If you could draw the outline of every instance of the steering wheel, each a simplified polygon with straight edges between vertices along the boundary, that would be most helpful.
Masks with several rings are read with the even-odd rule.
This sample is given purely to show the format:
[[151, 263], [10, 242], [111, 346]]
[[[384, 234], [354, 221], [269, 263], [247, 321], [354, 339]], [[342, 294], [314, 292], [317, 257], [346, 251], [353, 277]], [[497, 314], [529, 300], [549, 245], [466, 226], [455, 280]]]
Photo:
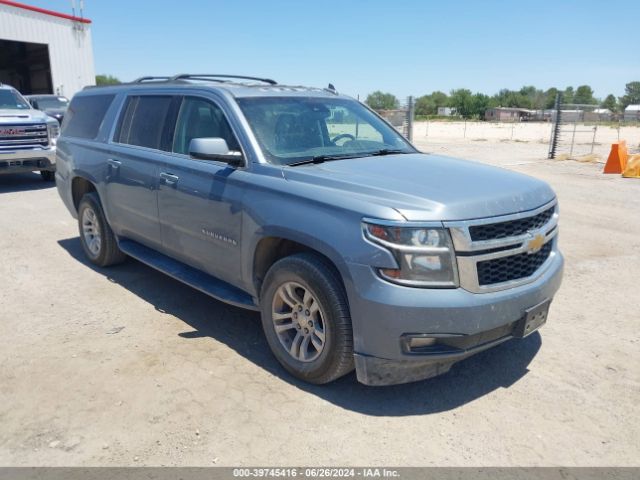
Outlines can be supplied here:
[[355, 136], [354, 136], [350, 134], [340, 134], [331, 139], [331, 142], [335, 144], [337, 141], [345, 138], [355, 141]]

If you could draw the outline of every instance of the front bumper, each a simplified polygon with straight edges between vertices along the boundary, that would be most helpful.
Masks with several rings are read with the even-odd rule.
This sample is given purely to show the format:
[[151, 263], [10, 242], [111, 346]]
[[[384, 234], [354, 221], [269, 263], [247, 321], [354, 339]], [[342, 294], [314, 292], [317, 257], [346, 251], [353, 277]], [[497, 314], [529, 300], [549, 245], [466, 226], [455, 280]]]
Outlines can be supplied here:
[[[454, 363], [481, 351], [513, 338], [516, 325], [525, 315], [528, 309], [553, 298], [561, 283], [564, 261], [560, 252], [555, 252], [552, 262], [540, 277], [530, 283], [502, 291], [478, 294], [461, 289], [428, 289], [405, 287], [389, 283], [379, 278], [368, 265], [348, 264], [352, 279], [346, 284], [352, 316], [356, 370], [359, 382], [370, 385], [388, 385], [409, 382], [428, 378], [447, 372]], [[404, 347], [404, 340], [409, 333], [430, 335], [453, 339], [449, 342], [458, 346], [447, 353], [408, 353]]]
[[55, 171], [56, 167], [56, 147], [51, 147], [46, 149], [12, 150], [0, 150], [0, 174], [17, 173], [35, 171]]

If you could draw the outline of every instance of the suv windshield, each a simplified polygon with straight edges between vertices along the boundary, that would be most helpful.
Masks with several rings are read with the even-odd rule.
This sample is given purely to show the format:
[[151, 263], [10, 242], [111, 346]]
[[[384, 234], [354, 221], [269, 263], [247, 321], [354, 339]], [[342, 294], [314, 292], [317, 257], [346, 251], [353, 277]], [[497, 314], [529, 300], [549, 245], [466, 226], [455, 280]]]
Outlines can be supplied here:
[[13, 90], [9, 89], [0, 89], [0, 109], [6, 109], [13, 110], [17, 109], [22, 110], [26, 110], [31, 108], [29, 104], [20, 94]]
[[272, 164], [287, 165], [316, 159], [320, 161], [331, 159], [360, 157], [381, 153], [415, 153], [415, 149], [396, 131], [357, 101], [341, 98], [277, 97], [247, 97], [237, 99], [238, 103], [255, 135], [266, 158]]
[[37, 97], [33, 99], [37, 102], [38, 108], [42, 110], [45, 109], [66, 109], [69, 104], [69, 100], [63, 97], [52, 96], [50, 97]]

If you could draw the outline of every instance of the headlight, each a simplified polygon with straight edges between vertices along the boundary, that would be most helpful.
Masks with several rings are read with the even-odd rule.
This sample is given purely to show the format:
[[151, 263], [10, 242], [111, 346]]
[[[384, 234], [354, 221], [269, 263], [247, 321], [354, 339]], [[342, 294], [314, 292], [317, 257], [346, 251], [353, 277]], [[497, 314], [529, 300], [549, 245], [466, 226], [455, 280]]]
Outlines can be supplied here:
[[409, 227], [390, 225], [385, 225], [363, 222], [365, 236], [371, 241], [387, 248], [393, 253], [398, 265], [396, 269], [379, 269], [380, 275], [389, 281], [407, 286], [452, 288], [458, 286], [457, 271], [452, 243], [448, 230], [440, 227]]
[[56, 145], [56, 141], [60, 134], [60, 127], [56, 120], [55, 124], [52, 123], [48, 124], [48, 133], [51, 145]]

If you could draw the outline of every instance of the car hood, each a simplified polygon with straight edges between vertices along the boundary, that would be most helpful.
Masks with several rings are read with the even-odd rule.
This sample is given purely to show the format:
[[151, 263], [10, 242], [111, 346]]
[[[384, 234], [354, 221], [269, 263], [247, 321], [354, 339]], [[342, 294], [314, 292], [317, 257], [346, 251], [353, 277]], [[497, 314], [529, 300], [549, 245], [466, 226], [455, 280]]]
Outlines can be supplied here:
[[26, 110], [8, 109], [0, 109], [0, 124], [15, 123], [37, 123], [46, 122], [51, 118], [43, 112], [33, 109]]
[[349, 194], [368, 197], [368, 201], [393, 208], [409, 221], [446, 221], [474, 219], [516, 213], [533, 209], [553, 200], [556, 196], [547, 183], [528, 176], [503, 169], [474, 162], [447, 157], [423, 154], [402, 154], [332, 161], [319, 164], [283, 168], [283, 176], [291, 182], [304, 182], [319, 186], [338, 189]]

